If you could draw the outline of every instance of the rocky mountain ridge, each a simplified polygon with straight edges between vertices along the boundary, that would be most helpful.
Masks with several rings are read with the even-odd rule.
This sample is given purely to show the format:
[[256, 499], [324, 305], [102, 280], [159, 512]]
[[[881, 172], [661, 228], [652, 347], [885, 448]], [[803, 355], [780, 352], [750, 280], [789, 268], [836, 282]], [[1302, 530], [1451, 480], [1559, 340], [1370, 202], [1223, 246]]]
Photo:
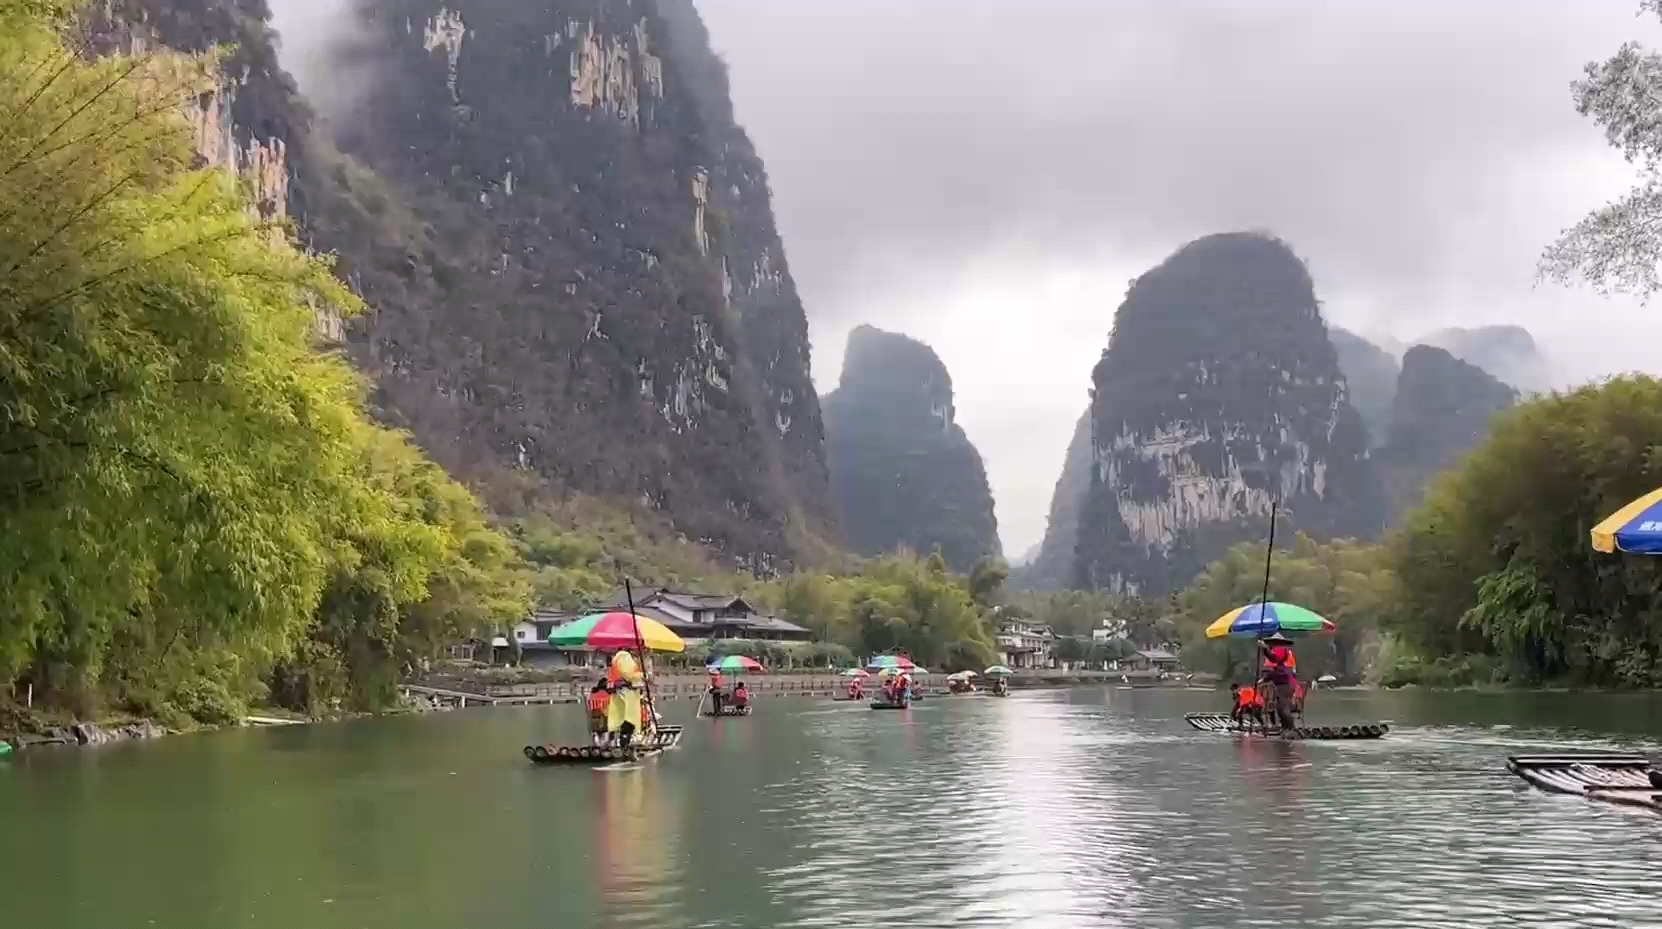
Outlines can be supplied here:
[[939, 548], [949, 567], [966, 572], [979, 558], [1001, 554], [993, 501], [981, 456], [957, 422], [950, 374], [931, 347], [908, 337], [862, 325], [850, 332], [839, 386], [824, 399], [832, 488], [845, 540], [857, 554], [876, 555], [903, 547], [925, 554]]
[[1366, 435], [1348, 394], [1307, 270], [1285, 242], [1255, 232], [1210, 236], [1190, 243], [1136, 280], [1116, 316], [1110, 344], [1093, 374], [1092, 473], [1079, 525], [1074, 583], [1082, 587], [1159, 595], [1181, 587], [1231, 543], [1262, 536], [1273, 503], [1280, 500], [1289, 526], [1319, 537], [1376, 535], [1384, 519], [1382, 492], [1368, 456]]
[[265, 0], [110, 0], [110, 19], [132, 35], [189, 50], [235, 41], [213, 130], [292, 187], [269, 198], [288, 205], [305, 243], [338, 256], [339, 271], [373, 308], [343, 332], [352, 359], [371, 378], [381, 418], [409, 429], [434, 459], [477, 486], [529, 481], [549, 492], [593, 494], [653, 510], [682, 531], [761, 571], [783, 566], [835, 537], [818, 397], [812, 388], [806, 322], [772, 218], [765, 170], [732, 113], [725, 75], [691, 0], [353, 0], [353, 73], [368, 76], [350, 109], [316, 123], [278, 66]]

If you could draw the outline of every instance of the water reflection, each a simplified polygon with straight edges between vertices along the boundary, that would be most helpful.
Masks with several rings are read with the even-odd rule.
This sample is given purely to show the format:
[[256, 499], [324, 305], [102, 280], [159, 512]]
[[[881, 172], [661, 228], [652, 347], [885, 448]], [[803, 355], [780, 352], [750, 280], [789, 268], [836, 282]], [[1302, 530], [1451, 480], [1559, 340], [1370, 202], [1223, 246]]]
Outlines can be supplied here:
[[616, 768], [591, 771], [593, 823], [595, 880], [600, 911], [608, 916], [608, 926], [660, 925], [663, 903], [672, 898], [680, 884], [678, 834], [681, 818], [676, 807], [674, 791], [657, 782], [654, 771], [643, 768]]

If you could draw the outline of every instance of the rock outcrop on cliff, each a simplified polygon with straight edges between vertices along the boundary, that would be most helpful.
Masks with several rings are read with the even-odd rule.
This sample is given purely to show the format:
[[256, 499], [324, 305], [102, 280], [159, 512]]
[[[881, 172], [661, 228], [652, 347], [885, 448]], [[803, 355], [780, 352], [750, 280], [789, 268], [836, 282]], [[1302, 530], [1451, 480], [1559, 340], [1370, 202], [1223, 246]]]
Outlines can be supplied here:
[[1078, 421], [1065, 455], [1062, 471], [1054, 489], [1044, 538], [1032, 561], [1012, 571], [1009, 586], [1014, 589], [1035, 590], [1056, 590], [1068, 588], [1074, 580], [1075, 543], [1077, 539], [1080, 514], [1089, 490], [1092, 465], [1091, 412], [1088, 407]]
[[1305, 266], [1286, 244], [1266, 235], [1237, 232], [1195, 240], [1135, 281], [1118, 313], [1109, 347], [1093, 373], [1093, 472], [1079, 524], [1074, 579], [1079, 586], [1160, 594], [1179, 588], [1234, 542], [1263, 538], [1273, 500], [1281, 499], [1286, 526], [1320, 537], [1373, 537], [1383, 525], [1382, 492], [1367, 454], [1365, 429], [1346, 397], [1344, 381]]
[[1514, 325], [1494, 325], [1472, 328], [1451, 327], [1439, 330], [1419, 339], [1418, 343], [1444, 349], [1456, 358], [1478, 367], [1492, 376], [1526, 394], [1550, 390], [1553, 384], [1552, 367], [1527, 329]]
[[1329, 326], [1328, 334], [1337, 356], [1338, 363], [1347, 383], [1349, 400], [1361, 418], [1369, 436], [1370, 447], [1376, 448], [1384, 444], [1389, 434], [1392, 408], [1400, 366], [1395, 355], [1378, 345], [1341, 327]]
[[832, 487], [845, 540], [856, 553], [875, 555], [903, 547], [925, 554], [939, 547], [949, 566], [966, 571], [981, 557], [1001, 554], [993, 503], [981, 456], [956, 421], [951, 380], [947, 370], [931, 347], [905, 336], [861, 325], [850, 334], [839, 386], [824, 401]]
[[1418, 504], [1429, 479], [1449, 468], [1487, 436], [1494, 416], [1515, 404], [1519, 392], [1476, 366], [1462, 361], [1443, 349], [1417, 344], [1404, 355], [1388, 440], [1378, 456], [1393, 522]]
[[517, 470], [555, 491], [589, 493], [650, 506], [687, 534], [762, 569], [833, 533], [821, 411], [810, 377], [807, 325], [773, 221], [766, 172], [731, 110], [726, 75], [689, 0], [356, 0], [355, 71], [371, 76], [367, 87], [319, 127], [299, 175], [303, 230], [314, 247], [338, 253], [340, 271], [374, 309], [347, 333], [352, 357], [374, 379], [376, 407], [454, 473], [478, 480]]

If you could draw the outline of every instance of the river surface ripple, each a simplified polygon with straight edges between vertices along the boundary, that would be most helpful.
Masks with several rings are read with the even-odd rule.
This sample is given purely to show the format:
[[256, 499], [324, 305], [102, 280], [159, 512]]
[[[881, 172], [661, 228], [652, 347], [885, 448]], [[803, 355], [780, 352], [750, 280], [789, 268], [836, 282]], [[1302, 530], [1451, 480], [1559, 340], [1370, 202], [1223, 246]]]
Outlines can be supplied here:
[[684, 747], [636, 770], [533, 769], [518, 752], [525, 742], [580, 738], [582, 722], [572, 707], [509, 709], [182, 737], [97, 750], [32, 753], [0, 766], [0, 811], [7, 833], [0, 869], [0, 924], [81, 929], [133, 927], [316, 929], [582, 929], [937, 927], [1662, 927], [1662, 816], [1533, 792], [1503, 770], [1508, 751], [1574, 747], [1656, 751], [1656, 696], [1332, 692], [1312, 697], [1313, 722], [1390, 720], [1395, 728], [1383, 741], [1285, 744], [1190, 731], [1181, 714], [1218, 706], [1220, 693], [1103, 689], [928, 700], [903, 713], [791, 697], [763, 701], [753, 718], [694, 721], [690, 701], [670, 711], [690, 726]]

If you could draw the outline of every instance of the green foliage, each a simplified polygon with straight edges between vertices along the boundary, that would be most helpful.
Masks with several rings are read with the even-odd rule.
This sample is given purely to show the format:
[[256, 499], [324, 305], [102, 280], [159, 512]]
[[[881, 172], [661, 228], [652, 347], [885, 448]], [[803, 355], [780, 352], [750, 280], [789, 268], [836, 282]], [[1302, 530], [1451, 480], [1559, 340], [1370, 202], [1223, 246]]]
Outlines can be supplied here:
[[857, 573], [845, 575], [800, 575], [770, 583], [753, 592], [758, 601], [778, 608], [786, 619], [814, 630], [817, 636], [840, 645], [856, 656], [901, 652], [928, 666], [955, 669], [985, 667], [996, 655], [989, 609], [1005, 573], [1001, 562], [988, 561], [971, 578], [951, 574], [939, 553], [924, 559], [905, 552], [866, 562]]
[[1499, 417], [1489, 439], [1435, 484], [1392, 547], [1392, 565], [1401, 582], [1392, 625], [1407, 647], [1422, 656], [1486, 656], [1499, 661], [1506, 676], [1526, 680], [1560, 680], [1606, 686], [1654, 686], [1662, 680], [1661, 574], [1654, 559], [1595, 553], [1589, 546], [1588, 531], [1596, 522], [1662, 482], [1662, 381], [1633, 375], [1524, 404]]
[[[1328, 672], [1343, 678], [1357, 678], [1363, 673], [1360, 651], [1375, 635], [1380, 617], [1393, 608], [1398, 588], [1385, 548], [1343, 539], [1323, 545], [1300, 533], [1287, 550], [1277, 552], [1271, 568], [1270, 599], [1304, 606], [1335, 622], [1337, 634], [1307, 637], [1297, 648], [1301, 673], [1314, 677]], [[1183, 641], [1185, 665], [1197, 669], [1210, 669], [1239, 680], [1253, 675], [1256, 658], [1253, 642], [1233, 639], [1205, 640], [1204, 628], [1230, 610], [1258, 600], [1263, 593], [1265, 552], [1262, 544], [1241, 543], [1208, 568], [1178, 598], [1178, 628]]]
[[0, 687], [27, 680], [39, 699], [83, 713], [111, 703], [167, 718], [230, 719], [263, 693], [267, 673], [283, 691], [297, 676], [332, 669], [307, 692], [337, 690], [331, 701], [361, 706], [384, 699], [396, 664], [432, 649], [451, 629], [502, 618], [525, 601], [515, 586], [506, 542], [490, 530], [472, 497], [419, 457], [404, 439], [365, 421], [359, 382], [343, 362], [313, 348], [317, 304], [353, 311], [356, 299], [332, 278], [328, 264], [295, 251], [278, 229], [261, 225], [245, 190], [228, 173], [193, 168], [192, 134], [181, 107], [214, 82], [216, 59], [163, 53], [87, 60], [64, 46], [57, 25], [8, 0], [0, 4], [0, 319], [0, 590]]
[[577, 497], [554, 500], [538, 497], [527, 503], [525, 515], [511, 521], [510, 532], [520, 556], [532, 567], [535, 601], [547, 607], [580, 610], [619, 589], [625, 576], [646, 587], [685, 589], [739, 590], [755, 582], [753, 578], [717, 561], [712, 553], [651, 518], [599, 500]]

